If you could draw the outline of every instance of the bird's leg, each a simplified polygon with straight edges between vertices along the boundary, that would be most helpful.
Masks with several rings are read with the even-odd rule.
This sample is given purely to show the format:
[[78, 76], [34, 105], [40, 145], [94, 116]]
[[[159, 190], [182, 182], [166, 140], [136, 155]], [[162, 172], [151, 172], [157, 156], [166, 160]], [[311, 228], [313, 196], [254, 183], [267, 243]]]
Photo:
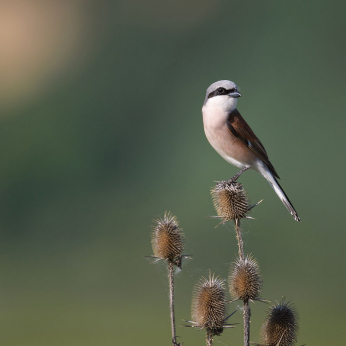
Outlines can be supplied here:
[[230, 182], [234, 182], [239, 178], [241, 174], [250, 168], [249, 166], [246, 166], [243, 168], [235, 175], [228, 181]]

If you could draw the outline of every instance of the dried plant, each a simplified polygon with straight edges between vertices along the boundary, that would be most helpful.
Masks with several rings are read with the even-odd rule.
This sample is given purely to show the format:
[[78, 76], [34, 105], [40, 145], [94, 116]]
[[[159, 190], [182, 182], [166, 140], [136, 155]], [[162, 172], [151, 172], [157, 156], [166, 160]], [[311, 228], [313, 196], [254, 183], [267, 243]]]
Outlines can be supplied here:
[[215, 334], [220, 334], [223, 329], [223, 325], [225, 317], [226, 307], [224, 281], [217, 277], [209, 275], [209, 279], [203, 278], [200, 281], [196, 286], [195, 289], [192, 307], [192, 317], [200, 328], [209, 328], [215, 330]]
[[293, 305], [283, 299], [270, 307], [267, 314], [267, 317], [262, 327], [261, 334], [262, 344], [270, 346], [290, 346], [295, 344], [297, 340], [297, 335], [299, 327], [298, 324], [298, 316], [296, 310]]
[[230, 293], [234, 300], [254, 300], [258, 298], [260, 293], [262, 282], [261, 280], [259, 266], [256, 260], [250, 255], [243, 259], [239, 258], [232, 264], [228, 283], [229, 285]]
[[171, 327], [172, 333], [172, 342], [173, 346], [180, 346], [181, 344], [177, 343], [176, 338], [174, 302], [174, 265], [175, 265], [182, 269], [182, 258], [190, 258], [186, 255], [182, 255], [183, 249], [183, 240], [184, 236], [178, 222], [176, 217], [169, 212], [165, 212], [164, 217], [155, 219], [151, 239], [154, 256], [147, 256], [157, 259], [152, 263], [154, 263], [160, 260], [164, 260], [168, 262], [168, 276], [169, 280], [170, 302]]
[[[214, 336], [221, 335], [225, 328], [233, 328], [234, 324], [225, 323], [233, 314], [226, 317], [226, 304], [233, 301], [237, 300], [243, 300], [244, 346], [250, 346], [250, 323], [251, 311], [249, 302], [255, 300], [269, 302], [260, 298], [262, 283], [258, 262], [250, 255], [245, 256], [242, 230], [240, 223], [242, 218], [252, 218], [247, 215], [250, 210], [260, 203], [250, 206], [248, 198], [242, 184], [236, 182], [239, 173], [229, 181], [221, 181], [211, 190], [214, 206], [222, 224], [228, 221], [234, 221], [239, 255], [236, 261], [232, 264], [228, 280], [230, 293], [233, 298], [232, 301], [225, 301], [225, 282], [217, 276], [209, 274], [209, 278], [202, 278], [195, 286], [192, 303], [192, 321], [185, 321], [191, 324], [187, 326], [206, 330], [206, 340], [207, 346], [213, 346]], [[190, 256], [182, 254], [184, 246], [183, 241], [184, 237], [176, 217], [167, 211], [163, 217], [155, 220], [151, 239], [154, 256], [148, 256], [156, 259], [153, 263], [162, 260], [168, 262], [168, 271], [170, 294], [170, 304], [172, 339], [173, 346], [181, 346], [176, 340], [174, 308], [174, 265], [182, 269], [182, 259]], [[251, 343], [258, 346], [290, 346], [296, 343], [298, 328], [298, 317], [294, 307], [283, 299], [280, 303], [273, 304], [268, 311], [268, 315], [262, 327], [261, 334], [261, 344]]]
[[[250, 206], [248, 198], [242, 184], [235, 181], [239, 174], [228, 181], [224, 181], [218, 182], [216, 186], [211, 191], [214, 206], [219, 218], [223, 219], [222, 223], [229, 221], [234, 221], [238, 245], [239, 259], [239, 264], [243, 264], [249, 262], [249, 258], [245, 259], [242, 231], [240, 225], [240, 220], [244, 218], [251, 218], [247, 214], [251, 209], [258, 205], [261, 201], [252, 206]], [[258, 280], [254, 282], [255, 286], [248, 287], [248, 292], [240, 292], [244, 287], [251, 275], [246, 277], [238, 277], [239, 281], [232, 285], [237, 291], [236, 295], [245, 297], [245, 299], [241, 298], [244, 303], [243, 315], [244, 327], [244, 345], [248, 346], [250, 342], [250, 322], [251, 312], [249, 304], [249, 298], [246, 298], [246, 295], [252, 296], [259, 294], [260, 289], [259, 269], [258, 272]], [[254, 269], [254, 264], [252, 261], [253, 267], [248, 269]], [[250, 274], [255, 271], [253, 270], [248, 273]], [[246, 270], [242, 272], [245, 275]], [[259, 287], [256, 289], [256, 283]], [[236, 288], [235, 285], [239, 285]]]
[[209, 273], [209, 279], [203, 277], [197, 284], [194, 291], [192, 305], [192, 317], [193, 321], [189, 321], [192, 327], [196, 327], [200, 329], [206, 329], [207, 335], [207, 346], [211, 346], [213, 343], [213, 337], [222, 333], [224, 328], [230, 328], [234, 326], [230, 324], [226, 324], [227, 319], [232, 315], [226, 316], [226, 305], [224, 281], [217, 277]]
[[218, 182], [216, 186], [211, 189], [211, 193], [213, 201], [214, 206], [217, 213], [218, 217], [222, 219], [222, 223], [229, 221], [234, 221], [239, 220], [243, 218], [252, 218], [246, 215], [254, 206], [249, 206], [249, 200], [244, 189], [242, 184], [231, 180], [228, 181], [222, 181]]
[[158, 260], [166, 260], [180, 267], [181, 267], [181, 260], [183, 249], [183, 234], [176, 217], [169, 212], [165, 212], [164, 217], [154, 220], [155, 224], [153, 228], [152, 235], [152, 247], [154, 255]]

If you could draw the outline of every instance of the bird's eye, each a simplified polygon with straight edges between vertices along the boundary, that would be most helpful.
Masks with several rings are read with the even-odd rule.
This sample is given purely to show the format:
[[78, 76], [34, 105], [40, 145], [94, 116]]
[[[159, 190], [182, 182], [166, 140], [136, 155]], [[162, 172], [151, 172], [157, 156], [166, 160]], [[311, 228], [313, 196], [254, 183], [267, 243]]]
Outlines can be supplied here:
[[217, 89], [218, 93], [223, 94], [226, 92], [225, 88], [223, 88], [221, 87]]

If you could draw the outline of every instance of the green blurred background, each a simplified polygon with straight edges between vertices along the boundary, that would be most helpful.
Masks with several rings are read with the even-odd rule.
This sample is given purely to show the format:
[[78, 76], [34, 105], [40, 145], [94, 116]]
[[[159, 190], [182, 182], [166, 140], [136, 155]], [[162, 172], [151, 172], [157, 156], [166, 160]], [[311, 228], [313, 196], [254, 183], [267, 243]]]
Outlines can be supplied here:
[[[343, 294], [346, 288], [345, 270], [344, 193], [345, 151], [344, 147], [345, 111], [345, 2], [341, 1], [177, 1], [142, 0], [112, 1], [59, 1], [13, 0], [0, 3], [0, 231], [0, 341], [7, 346], [170, 345], [170, 332], [166, 268], [164, 264], [153, 265], [142, 256], [151, 254], [150, 235], [152, 219], [169, 210], [178, 216], [186, 236], [186, 252], [193, 255], [176, 278], [176, 315], [179, 326], [190, 317], [191, 293], [196, 281], [211, 270], [225, 279], [237, 250], [232, 224], [215, 228], [218, 221], [206, 217], [215, 214], [209, 192], [215, 181], [228, 179], [238, 171], [212, 149], [203, 132], [201, 109], [206, 88], [217, 79], [231, 79], [239, 85], [243, 97], [238, 101], [238, 108], [264, 144], [281, 178], [281, 182], [302, 219], [300, 225], [293, 220], [266, 181], [254, 171], [246, 172], [241, 178], [252, 201], [265, 200], [251, 213], [257, 220], [244, 221], [246, 251], [258, 259], [264, 279], [263, 299], [279, 300], [284, 295], [295, 304], [300, 316], [299, 345], [333, 345], [342, 343], [345, 315]], [[177, 328], [184, 345], [204, 345], [204, 333], [186, 328]], [[252, 341], [257, 341], [266, 306], [257, 302], [252, 309]], [[242, 345], [241, 324], [236, 330], [226, 330], [216, 345]], [[241, 311], [230, 320], [241, 323]], [[233, 302], [232, 310], [242, 305]]]

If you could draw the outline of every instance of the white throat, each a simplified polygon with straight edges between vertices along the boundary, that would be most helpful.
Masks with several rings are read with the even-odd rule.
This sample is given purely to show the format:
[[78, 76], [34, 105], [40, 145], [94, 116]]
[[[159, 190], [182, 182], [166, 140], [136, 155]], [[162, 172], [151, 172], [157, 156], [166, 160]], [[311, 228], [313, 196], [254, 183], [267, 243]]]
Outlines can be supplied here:
[[223, 111], [228, 114], [233, 111], [236, 107], [237, 103], [237, 98], [234, 98], [227, 95], [219, 95], [208, 99], [206, 103], [203, 108], [208, 109], [209, 111], [213, 110], [217, 111], [215, 110]]

